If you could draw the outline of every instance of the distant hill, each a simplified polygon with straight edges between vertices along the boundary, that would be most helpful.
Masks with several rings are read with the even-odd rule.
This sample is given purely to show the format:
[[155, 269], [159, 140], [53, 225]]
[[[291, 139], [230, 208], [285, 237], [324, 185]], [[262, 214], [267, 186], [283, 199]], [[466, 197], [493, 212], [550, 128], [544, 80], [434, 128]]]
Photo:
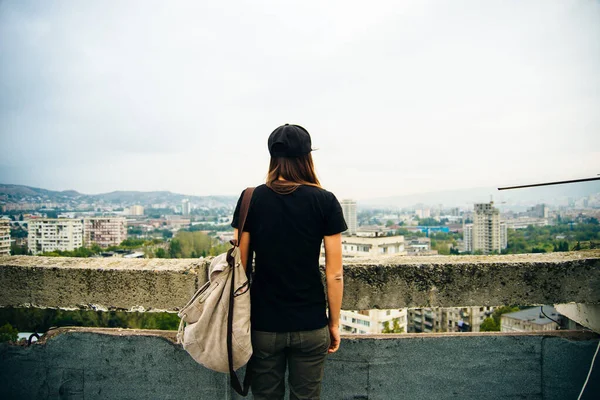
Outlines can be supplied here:
[[73, 190], [65, 191], [53, 191], [45, 189], [31, 187], [22, 185], [4, 184], [0, 184], [0, 196], [5, 196], [12, 199], [21, 199], [27, 197], [55, 198], [60, 199], [73, 199], [84, 195]]
[[28, 202], [39, 203], [43, 202], [60, 203], [95, 203], [100, 202], [114, 204], [139, 204], [145, 206], [149, 206], [153, 204], [160, 204], [179, 205], [183, 199], [189, 199], [191, 203], [201, 207], [230, 207], [235, 206], [238, 197], [230, 196], [193, 196], [174, 193], [167, 191], [155, 191], [151, 192], [131, 191], [115, 191], [110, 193], [89, 195], [80, 193], [74, 190], [59, 191], [55, 191], [21, 185], [5, 184], [0, 184], [0, 199], [9, 202]]

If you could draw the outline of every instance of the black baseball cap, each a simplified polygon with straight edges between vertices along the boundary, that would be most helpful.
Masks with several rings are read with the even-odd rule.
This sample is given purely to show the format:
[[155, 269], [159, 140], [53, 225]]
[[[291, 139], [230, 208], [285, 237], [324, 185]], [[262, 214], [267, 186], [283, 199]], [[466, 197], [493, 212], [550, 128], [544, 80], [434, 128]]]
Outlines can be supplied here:
[[273, 157], [297, 157], [308, 154], [312, 151], [310, 135], [306, 129], [298, 125], [285, 124], [275, 129], [269, 137], [268, 142], [269, 153]]

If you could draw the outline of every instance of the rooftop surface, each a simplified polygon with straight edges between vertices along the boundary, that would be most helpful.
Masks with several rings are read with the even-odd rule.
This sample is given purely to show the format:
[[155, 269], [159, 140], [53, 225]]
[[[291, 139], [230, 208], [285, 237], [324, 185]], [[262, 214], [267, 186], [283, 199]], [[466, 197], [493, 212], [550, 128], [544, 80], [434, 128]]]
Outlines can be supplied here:
[[[530, 322], [534, 324], [541, 325], [553, 323], [550, 319], [544, 316], [541, 311], [540, 307], [534, 307], [515, 312], [503, 314], [503, 317], [507, 317], [511, 318]], [[544, 313], [551, 318], [556, 319], [559, 315], [557, 311], [554, 307], [546, 305], [543, 308]]]

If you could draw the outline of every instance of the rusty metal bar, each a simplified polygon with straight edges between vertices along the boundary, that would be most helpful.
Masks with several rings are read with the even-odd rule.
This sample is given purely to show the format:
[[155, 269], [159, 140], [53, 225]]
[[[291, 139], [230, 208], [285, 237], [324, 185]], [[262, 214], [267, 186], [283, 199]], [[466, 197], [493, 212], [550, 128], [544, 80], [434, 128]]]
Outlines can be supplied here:
[[552, 185], [564, 184], [589, 181], [600, 180], [600, 175], [599, 177], [589, 178], [580, 179], [574, 180], [561, 181], [544, 183], [534, 184], [515, 186], [498, 188], [498, 190], [505, 190], [522, 188], [533, 187]]

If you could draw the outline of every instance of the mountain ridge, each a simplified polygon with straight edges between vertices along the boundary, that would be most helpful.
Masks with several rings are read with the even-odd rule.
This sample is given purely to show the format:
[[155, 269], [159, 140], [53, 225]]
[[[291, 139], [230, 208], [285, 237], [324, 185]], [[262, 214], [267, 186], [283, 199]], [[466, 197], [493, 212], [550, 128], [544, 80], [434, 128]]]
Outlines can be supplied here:
[[146, 205], [166, 203], [181, 203], [182, 200], [187, 199], [191, 202], [200, 206], [207, 205], [214, 207], [225, 206], [229, 207], [236, 204], [237, 197], [233, 196], [222, 196], [218, 195], [202, 196], [198, 196], [175, 193], [168, 191], [114, 191], [105, 193], [93, 194], [86, 194], [73, 190], [56, 191], [24, 185], [10, 184], [6, 184], [0, 183], [0, 199], [9, 202], [29, 201], [32, 202], [47, 202], [58, 203], [79, 201], [84, 202], [96, 202], [101, 201], [109, 203], [124, 203]]

